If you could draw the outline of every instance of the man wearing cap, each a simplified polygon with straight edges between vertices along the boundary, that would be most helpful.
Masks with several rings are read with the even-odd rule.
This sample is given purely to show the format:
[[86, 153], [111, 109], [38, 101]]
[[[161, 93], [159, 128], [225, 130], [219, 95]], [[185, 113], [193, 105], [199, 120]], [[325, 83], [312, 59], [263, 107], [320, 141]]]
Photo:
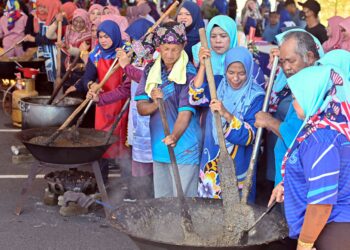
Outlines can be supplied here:
[[308, 0], [304, 3], [299, 2], [297, 3], [303, 7], [303, 11], [305, 14], [306, 25], [305, 30], [307, 31], [316, 37], [321, 43], [322, 44], [328, 39], [327, 34], [326, 28], [320, 22], [318, 16], [319, 11], [320, 12], [321, 8], [320, 4], [317, 1], [313, 0]]
[[[197, 195], [199, 168], [201, 132], [198, 116], [194, 107], [189, 104], [189, 90], [188, 85], [197, 73], [194, 67], [190, 62], [184, 48], [184, 44], [187, 42], [184, 25], [174, 22], [168, 22], [160, 26], [155, 32], [153, 36], [153, 44], [158, 47], [160, 55], [154, 62], [147, 65], [135, 95], [135, 101], [137, 101], [137, 108], [140, 115], [145, 116], [150, 115], [150, 125], [153, 165], [154, 190], [155, 198], [176, 196], [176, 191], [173, 173], [171, 167], [171, 162], [167, 147], [168, 145], [174, 148], [176, 159], [178, 166], [182, 186], [185, 196], [192, 197]], [[159, 99], [164, 99], [165, 111], [171, 134], [165, 137], [158, 105]]]

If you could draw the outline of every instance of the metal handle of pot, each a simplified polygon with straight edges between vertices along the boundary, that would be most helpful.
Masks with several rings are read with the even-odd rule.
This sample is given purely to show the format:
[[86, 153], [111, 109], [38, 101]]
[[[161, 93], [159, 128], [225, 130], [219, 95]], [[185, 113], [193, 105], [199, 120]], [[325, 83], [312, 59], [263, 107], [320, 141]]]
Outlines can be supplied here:
[[31, 105], [27, 104], [21, 100], [18, 101], [18, 106], [22, 113], [23, 112], [28, 112], [30, 110], [30, 106]]

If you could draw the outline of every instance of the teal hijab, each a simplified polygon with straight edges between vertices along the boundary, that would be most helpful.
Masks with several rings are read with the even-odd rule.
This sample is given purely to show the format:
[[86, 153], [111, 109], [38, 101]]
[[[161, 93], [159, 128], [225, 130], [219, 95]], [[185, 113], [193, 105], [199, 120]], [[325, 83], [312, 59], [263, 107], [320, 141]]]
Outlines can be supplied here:
[[[297, 31], [304, 32], [305, 32], [311, 35], [313, 39], [316, 44], [317, 48], [320, 57], [321, 59], [324, 55], [324, 51], [322, 46], [319, 40], [314, 36], [310, 33], [304, 30], [304, 29], [294, 28], [296, 29], [291, 29], [284, 32], [280, 34], [276, 35], [276, 39], [279, 46], [280, 46], [282, 42], [285, 35], [291, 32]], [[273, 91], [275, 92], [279, 92], [284, 88], [287, 83], [287, 78], [282, 70], [280, 70], [277, 76], [273, 87]]]
[[[222, 15], [218, 15], [211, 19], [206, 29], [206, 36], [208, 43], [208, 47], [211, 48], [210, 40], [210, 36], [212, 29], [216, 26], [218, 26], [225, 31], [228, 35], [230, 39], [230, 43], [229, 48], [230, 49], [237, 46], [238, 41], [237, 36], [237, 26], [234, 20], [228, 16]], [[218, 54], [212, 50], [211, 53], [211, 61], [214, 75], [225, 75], [224, 64], [225, 60], [225, 56], [227, 52], [223, 54]], [[192, 47], [193, 56], [193, 60], [194, 60], [196, 64], [199, 63], [198, 55], [201, 44], [199, 43]]]
[[333, 50], [325, 54], [322, 58], [317, 61], [317, 64], [322, 65], [330, 65], [338, 67], [342, 71], [349, 81], [350, 81], [350, 52], [349, 52], [345, 50], [337, 49], [338, 50]]
[[[264, 91], [259, 85], [255, 84], [253, 77], [253, 71], [254, 65], [253, 58], [251, 54], [247, 48], [243, 47], [236, 47], [229, 50], [226, 55], [224, 63], [225, 75], [221, 81], [218, 87], [217, 92], [218, 99], [221, 100], [224, 106], [227, 110], [229, 112], [238, 118], [238, 119], [243, 120], [246, 113], [253, 103], [254, 99], [258, 96], [265, 95]], [[247, 80], [242, 84], [241, 88], [237, 89], [233, 89], [229, 83], [226, 78], [226, 72], [230, 65], [235, 62], [240, 62], [244, 67], [247, 76]], [[215, 143], [218, 144], [217, 133], [214, 119], [212, 119], [212, 131]], [[226, 124], [226, 120], [222, 117], [222, 124], [225, 125]]]
[[304, 112], [305, 118], [302, 126], [292, 144], [289, 148], [284, 158], [282, 165], [282, 176], [284, 176], [286, 162], [294, 150], [310, 135], [318, 129], [328, 129], [335, 130], [344, 135], [350, 140], [350, 106], [349, 102], [350, 98], [350, 84], [348, 80], [342, 72], [338, 68], [327, 65], [320, 66], [314, 66], [308, 67], [302, 70], [288, 79], [288, 85], [300, 106]]

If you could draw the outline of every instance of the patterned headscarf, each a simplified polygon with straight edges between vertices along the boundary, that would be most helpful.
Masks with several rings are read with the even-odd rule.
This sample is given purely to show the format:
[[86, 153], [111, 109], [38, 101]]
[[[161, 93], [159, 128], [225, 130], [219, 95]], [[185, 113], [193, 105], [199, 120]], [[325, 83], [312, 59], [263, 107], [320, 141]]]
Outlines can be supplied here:
[[5, 12], [5, 16], [7, 16], [8, 24], [7, 23], [7, 28], [9, 31], [13, 29], [15, 25], [15, 23], [22, 15], [19, 2], [16, 0], [8, 0], [6, 5]]
[[[292, 92], [305, 114], [305, 119], [303, 124], [294, 141], [287, 151], [282, 163], [282, 167], [281, 171], [282, 177], [284, 177], [287, 160], [290, 158], [294, 150], [298, 148], [303, 141], [319, 129], [326, 129], [335, 130], [346, 136], [350, 142], [350, 106], [349, 102], [350, 98], [350, 87], [349, 82], [343, 74], [337, 69], [328, 65], [322, 66], [314, 66], [308, 67], [302, 70], [288, 79], [288, 84]], [[302, 84], [306, 82], [308, 84]]]
[[160, 27], [155, 30], [154, 37], [154, 41], [157, 47], [160, 45], [165, 44], [185, 44], [187, 40], [185, 29], [185, 26], [176, 22], [171, 22], [163, 24]]

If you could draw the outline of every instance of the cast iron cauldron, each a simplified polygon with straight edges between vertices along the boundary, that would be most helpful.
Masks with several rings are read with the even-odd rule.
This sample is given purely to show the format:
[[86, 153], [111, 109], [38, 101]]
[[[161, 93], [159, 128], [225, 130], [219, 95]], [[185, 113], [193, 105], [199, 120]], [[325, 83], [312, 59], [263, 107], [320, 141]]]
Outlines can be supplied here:
[[[277, 241], [287, 237], [287, 227], [282, 214], [275, 210], [273, 210], [262, 220], [257, 224], [255, 229], [250, 232], [247, 241], [241, 242], [239, 238], [232, 235], [228, 242], [222, 241], [223, 229], [223, 209], [222, 200], [197, 198], [185, 198], [189, 208], [189, 213], [192, 218], [194, 229], [200, 240], [185, 236], [181, 221], [179, 198], [157, 198], [159, 199], [141, 200], [125, 203], [118, 207], [113, 211], [113, 215], [110, 219], [111, 223], [114, 227], [130, 236], [133, 241], [143, 250], [149, 249], [154, 250], [162, 249], [175, 250], [209, 249], [207, 250], [228, 249], [267, 250], [269, 243]], [[250, 218], [256, 220], [267, 208], [254, 205], [249, 205], [254, 218]], [[244, 220], [249, 218], [241, 218]]]
[[22, 129], [26, 129], [40, 127], [49, 127], [60, 126], [79, 105], [83, 101], [78, 98], [67, 97], [61, 102], [57, 105], [48, 105], [46, 104], [50, 98], [50, 96], [37, 96], [35, 97], [30, 97], [22, 98], [19, 105], [22, 112]]
[[98, 131], [94, 129], [83, 128], [79, 128], [79, 138], [93, 139], [96, 143], [93, 145], [83, 145], [78, 147], [64, 146], [47, 146], [31, 143], [30, 140], [35, 137], [42, 136], [48, 137], [54, 133], [58, 129], [55, 127], [48, 128], [35, 128], [24, 130], [18, 133], [18, 137], [34, 157], [38, 160], [42, 162], [56, 164], [81, 164], [95, 161], [101, 158], [104, 153], [117, 139], [115, 136], [112, 136], [107, 145], [106, 140], [107, 132], [102, 131]]

